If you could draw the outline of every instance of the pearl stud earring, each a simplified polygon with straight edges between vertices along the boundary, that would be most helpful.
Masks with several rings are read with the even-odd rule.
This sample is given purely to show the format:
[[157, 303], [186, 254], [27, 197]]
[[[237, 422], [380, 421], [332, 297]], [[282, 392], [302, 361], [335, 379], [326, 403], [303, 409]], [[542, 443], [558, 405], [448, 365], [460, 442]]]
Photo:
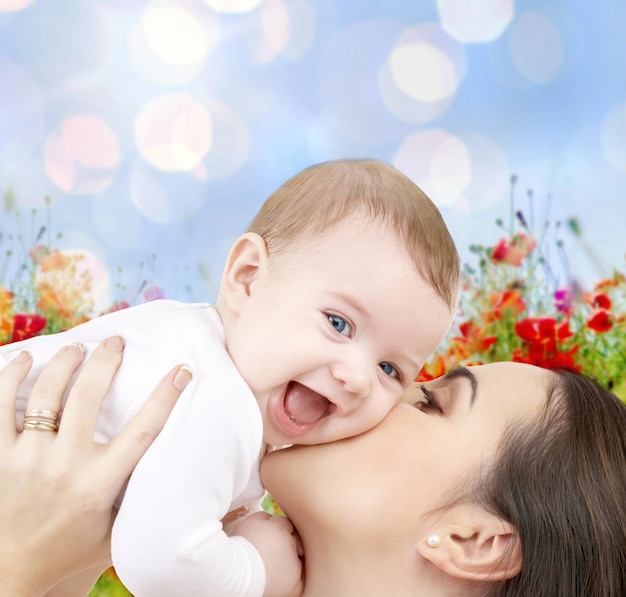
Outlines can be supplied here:
[[432, 535], [427, 538], [427, 545], [432, 548], [436, 548], [440, 546], [441, 542], [439, 535]]

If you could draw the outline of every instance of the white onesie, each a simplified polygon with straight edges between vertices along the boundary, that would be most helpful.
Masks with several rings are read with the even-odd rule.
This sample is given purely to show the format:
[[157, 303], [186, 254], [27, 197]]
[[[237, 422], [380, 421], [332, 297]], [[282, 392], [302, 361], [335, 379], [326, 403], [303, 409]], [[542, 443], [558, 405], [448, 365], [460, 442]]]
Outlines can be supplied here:
[[210, 304], [187, 304], [169, 300], [158, 300], [102, 316], [60, 334], [43, 336], [0, 347], [0, 360], [8, 361], [24, 348], [30, 350], [34, 359], [33, 369], [20, 389], [17, 405], [17, 428], [21, 429], [24, 411], [34, 380], [43, 367], [61, 347], [75, 341], [83, 342], [89, 353], [106, 337], [117, 334], [123, 336], [126, 342], [122, 365], [104, 402], [99, 416], [95, 441], [104, 442], [114, 437], [137, 411], [164, 375], [176, 364], [187, 363], [195, 375], [178, 401], [163, 430], [138, 464], [129, 481], [113, 528], [112, 541], [113, 564], [123, 583], [137, 597], [177, 597], [206, 595], [213, 597], [261, 597], [265, 584], [265, 570], [259, 552], [243, 537], [228, 537], [223, 531], [219, 520], [231, 510], [263, 496], [258, 470], [260, 458], [264, 451], [261, 415], [255, 398], [226, 352], [223, 326], [215, 309]]

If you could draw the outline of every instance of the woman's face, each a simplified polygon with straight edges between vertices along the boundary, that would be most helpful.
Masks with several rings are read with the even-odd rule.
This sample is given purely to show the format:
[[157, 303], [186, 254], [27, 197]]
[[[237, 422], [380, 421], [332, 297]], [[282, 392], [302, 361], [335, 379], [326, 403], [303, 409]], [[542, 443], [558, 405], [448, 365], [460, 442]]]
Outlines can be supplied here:
[[354, 537], [391, 530], [396, 524], [399, 532], [406, 532], [413, 525], [419, 530], [425, 514], [452, 497], [451, 491], [494, 453], [506, 429], [515, 422], [532, 419], [544, 409], [554, 372], [520, 363], [497, 363], [454, 370], [442, 378], [409, 388], [402, 402], [375, 428], [359, 436], [324, 445], [300, 446], [274, 452], [265, 458], [262, 465], [262, 478], [267, 488], [306, 538], [307, 526], [334, 528], [338, 525]]

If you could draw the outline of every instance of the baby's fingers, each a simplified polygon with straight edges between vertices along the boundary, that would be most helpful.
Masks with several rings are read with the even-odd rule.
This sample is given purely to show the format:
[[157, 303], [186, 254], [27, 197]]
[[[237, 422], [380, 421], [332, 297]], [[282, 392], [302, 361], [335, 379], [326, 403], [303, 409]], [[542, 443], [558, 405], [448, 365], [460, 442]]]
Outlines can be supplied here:
[[161, 431], [179, 396], [192, 378], [192, 374], [189, 368], [183, 365], [179, 365], [172, 370], [159, 384], [149, 398], [133, 418], [124, 428], [107, 446], [107, 453], [106, 466], [110, 467], [110, 471], [103, 473], [111, 477], [117, 474], [119, 483], [117, 487], [111, 488], [116, 492], [120, 489], [140, 459]]

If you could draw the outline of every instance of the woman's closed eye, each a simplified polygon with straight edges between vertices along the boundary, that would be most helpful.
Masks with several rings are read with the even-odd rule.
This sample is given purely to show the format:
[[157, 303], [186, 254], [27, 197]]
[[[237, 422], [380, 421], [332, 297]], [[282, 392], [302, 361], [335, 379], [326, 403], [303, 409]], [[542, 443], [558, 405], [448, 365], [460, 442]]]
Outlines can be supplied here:
[[421, 410], [427, 412], [427, 411], [434, 412], [439, 414], [443, 414], [443, 411], [437, 401], [435, 394], [423, 384], [419, 386], [425, 400], [420, 400], [415, 403], [415, 406]]
[[344, 318], [340, 316], [332, 314], [328, 314], [327, 316], [330, 323], [335, 330], [342, 335], [347, 337], [351, 337], [353, 333], [353, 329], [351, 324]]

